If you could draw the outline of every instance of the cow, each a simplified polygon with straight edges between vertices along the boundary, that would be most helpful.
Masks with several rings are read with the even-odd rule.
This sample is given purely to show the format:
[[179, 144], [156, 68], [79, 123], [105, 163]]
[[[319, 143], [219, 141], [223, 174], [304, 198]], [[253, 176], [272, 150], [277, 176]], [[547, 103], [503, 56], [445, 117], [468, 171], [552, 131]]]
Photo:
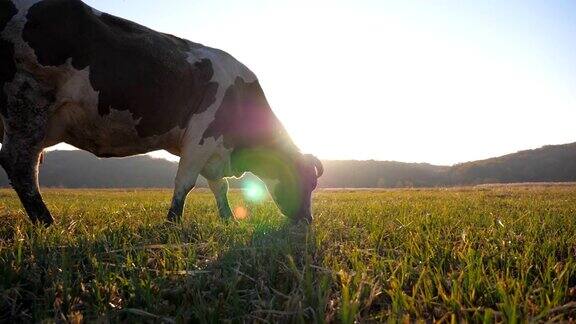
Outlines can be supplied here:
[[53, 218], [46, 206], [39, 190], [38, 179], [39, 158], [45, 148], [61, 143], [67, 143], [102, 158], [131, 156], [163, 149], [180, 157], [168, 221], [180, 222], [187, 195], [194, 187], [199, 174], [206, 178], [215, 197], [220, 217], [227, 220], [233, 216], [227, 197], [228, 187], [227, 177], [239, 177], [248, 171], [262, 179], [280, 211], [295, 222], [312, 222], [311, 196], [323, 171], [322, 163], [314, 156], [301, 153], [271, 109], [257, 78], [248, 68], [226, 52], [153, 30], [127, 20], [97, 10], [78, 0], [0, 0], [0, 92], [1, 140], [0, 161], [32, 222], [48, 225], [53, 224]]

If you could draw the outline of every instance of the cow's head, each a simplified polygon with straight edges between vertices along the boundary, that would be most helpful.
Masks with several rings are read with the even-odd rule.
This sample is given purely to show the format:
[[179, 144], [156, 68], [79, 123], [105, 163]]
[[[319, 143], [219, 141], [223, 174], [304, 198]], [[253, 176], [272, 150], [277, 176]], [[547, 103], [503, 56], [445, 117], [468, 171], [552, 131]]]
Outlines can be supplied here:
[[317, 186], [317, 180], [323, 173], [323, 167], [321, 162], [315, 157], [311, 155], [303, 155], [299, 154], [292, 157], [285, 165], [278, 168], [276, 176], [271, 179], [264, 179], [270, 193], [282, 213], [295, 221], [303, 220], [309, 223], [312, 221], [311, 206], [311, 196], [313, 191]]
[[323, 173], [323, 167], [321, 161], [317, 158], [311, 155], [304, 155], [298, 152], [288, 153], [280, 151], [270, 151], [264, 150], [242, 150], [238, 151], [233, 154], [233, 161], [234, 169], [243, 172], [249, 171], [255, 174], [265, 182], [270, 193], [276, 204], [284, 214], [294, 221], [301, 221], [312, 222], [311, 205], [311, 196], [313, 191], [317, 186], [317, 180]]

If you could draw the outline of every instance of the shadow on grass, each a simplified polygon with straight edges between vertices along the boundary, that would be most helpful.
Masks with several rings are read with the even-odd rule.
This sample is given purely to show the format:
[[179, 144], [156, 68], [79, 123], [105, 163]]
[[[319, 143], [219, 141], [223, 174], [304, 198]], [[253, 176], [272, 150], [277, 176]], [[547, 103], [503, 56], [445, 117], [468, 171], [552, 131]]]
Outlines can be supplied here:
[[0, 322], [52, 320], [70, 322], [99, 320], [117, 322], [195, 322], [248, 321], [271, 322], [320, 322], [331, 319], [326, 313], [329, 308], [332, 277], [330, 272], [315, 266], [320, 258], [316, 245], [313, 228], [303, 225], [293, 225], [286, 221], [268, 221], [262, 218], [248, 222], [232, 223], [187, 221], [182, 226], [162, 223], [142, 225], [135, 228], [127, 225], [109, 229], [105, 228], [97, 235], [83, 235], [67, 244], [56, 245], [46, 232], [71, 230], [71, 224], [61, 224], [48, 230], [30, 227], [23, 232], [16, 226], [6, 226], [2, 233], [0, 252]]

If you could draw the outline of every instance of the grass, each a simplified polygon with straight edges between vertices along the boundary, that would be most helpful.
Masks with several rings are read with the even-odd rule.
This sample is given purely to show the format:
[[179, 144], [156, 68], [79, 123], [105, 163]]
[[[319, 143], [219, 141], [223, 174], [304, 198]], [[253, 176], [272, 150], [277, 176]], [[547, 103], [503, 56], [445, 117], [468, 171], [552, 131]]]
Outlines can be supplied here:
[[[373, 191], [326, 191], [316, 193], [314, 201], [315, 223], [310, 227], [290, 225], [270, 202], [246, 205], [251, 214], [248, 220], [227, 223], [219, 221], [211, 194], [197, 191], [189, 196], [184, 223], [179, 227], [164, 222], [170, 199], [170, 191], [99, 191], [45, 190], [45, 198], [59, 224], [48, 229], [33, 227], [27, 222], [16, 196], [9, 190], [0, 191], [0, 321], [201, 322], [405, 322], [417, 320], [448, 322], [481, 322], [572, 321], [576, 320], [576, 187], [508, 187], [473, 189]], [[245, 203], [236, 191], [231, 196], [233, 205], [238, 206]]]

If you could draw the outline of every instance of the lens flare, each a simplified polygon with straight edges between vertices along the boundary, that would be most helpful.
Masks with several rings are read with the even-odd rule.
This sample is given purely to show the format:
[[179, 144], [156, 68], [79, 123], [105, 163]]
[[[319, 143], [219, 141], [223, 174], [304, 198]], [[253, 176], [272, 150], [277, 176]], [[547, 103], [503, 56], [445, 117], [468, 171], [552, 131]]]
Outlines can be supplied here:
[[253, 180], [246, 180], [243, 185], [243, 192], [245, 199], [251, 202], [259, 202], [263, 201], [266, 197], [266, 189], [263, 183]]
[[248, 218], [249, 214], [248, 210], [244, 207], [243, 206], [239, 206], [234, 209], [234, 218], [237, 220], [244, 220]]

